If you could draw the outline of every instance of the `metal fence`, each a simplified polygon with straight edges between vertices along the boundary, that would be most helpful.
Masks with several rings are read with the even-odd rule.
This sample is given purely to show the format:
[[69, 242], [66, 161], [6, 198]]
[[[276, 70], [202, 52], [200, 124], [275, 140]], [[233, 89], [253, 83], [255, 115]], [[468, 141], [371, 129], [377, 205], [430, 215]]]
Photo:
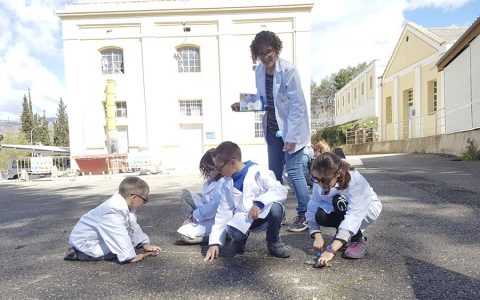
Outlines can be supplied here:
[[359, 144], [378, 141], [377, 140], [378, 135], [377, 133], [377, 129], [375, 128], [360, 128], [362, 129], [351, 130], [347, 131], [346, 136], [346, 144]]

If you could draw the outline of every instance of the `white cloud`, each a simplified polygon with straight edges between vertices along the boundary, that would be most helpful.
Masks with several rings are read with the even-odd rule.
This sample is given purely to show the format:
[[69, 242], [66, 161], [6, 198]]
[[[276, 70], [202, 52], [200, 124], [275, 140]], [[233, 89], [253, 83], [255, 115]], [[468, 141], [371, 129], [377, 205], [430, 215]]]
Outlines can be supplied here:
[[407, 9], [412, 10], [423, 7], [430, 7], [428, 6], [440, 8], [445, 11], [451, 11], [463, 6], [464, 5], [470, 2], [472, 2], [472, 0], [409, 0], [406, 7]]
[[316, 2], [312, 14], [312, 30], [311, 34], [312, 44], [311, 53], [312, 67], [311, 71], [312, 79], [317, 82], [341, 69], [350, 66], [355, 66], [363, 62], [369, 62], [375, 59], [380, 59], [386, 64], [392, 53], [403, 27], [405, 20], [403, 13], [406, 10], [411, 10], [423, 7], [436, 7], [447, 11], [457, 9], [472, 0], [379, 0], [362, 1], [354, 0], [321, 0]]
[[15, 0], [2, 0], [0, 7], [0, 87], [0, 119], [18, 119], [22, 109], [23, 95], [28, 93], [30, 87], [34, 113], [43, 113], [44, 109], [47, 116], [54, 116], [59, 99], [63, 94], [63, 85], [60, 78], [51, 69], [50, 63], [54, 61], [63, 61], [61, 46], [61, 36], [58, 18], [55, 14], [55, 9], [60, 7], [67, 1], [45, 0], [27, 0], [23, 1]]

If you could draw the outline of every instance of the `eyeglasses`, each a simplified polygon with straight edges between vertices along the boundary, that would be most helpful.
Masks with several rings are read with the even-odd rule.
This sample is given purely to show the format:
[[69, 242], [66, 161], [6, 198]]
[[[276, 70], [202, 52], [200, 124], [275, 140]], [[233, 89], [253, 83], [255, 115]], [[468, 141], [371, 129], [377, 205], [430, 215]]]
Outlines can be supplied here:
[[273, 54], [274, 50], [273, 48], [270, 48], [266, 50], [262, 53], [258, 53], [258, 56], [261, 57], [271, 56]]
[[333, 176], [329, 178], [325, 178], [325, 177], [320, 179], [312, 175], [311, 174], [311, 179], [313, 183], [317, 183], [318, 184], [320, 183], [326, 185], [330, 183], [336, 176], [338, 172], [340, 169], [340, 167], [337, 167], [339, 168], [335, 171]]
[[143, 204], [146, 204], [149, 200], [148, 196], [147, 198], [145, 198], [137, 194], [132, 194], [130, 195], [136, 196], [143, 200]]
[[221, 171], [226, 165], [226, 164], [230, 162], [230, 160], [227, 160], [222, 166], [218, 168], [216, 166], [215, 169], [216, 171], [221, 172]]

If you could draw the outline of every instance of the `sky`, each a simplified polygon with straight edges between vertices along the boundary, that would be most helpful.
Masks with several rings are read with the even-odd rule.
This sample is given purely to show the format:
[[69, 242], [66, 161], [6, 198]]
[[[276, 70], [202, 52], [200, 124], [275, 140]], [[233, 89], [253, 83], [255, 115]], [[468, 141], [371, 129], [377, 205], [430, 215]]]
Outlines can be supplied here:
[[[469, 27], [480, 15], [480, 0], [313, 0], [315, 4], [312, 13], [311, 42], [311, 78], [317, 82], [343, 68], [378, 59], [387, 62], [396, 44], [406, 21], [412, 21], [424, 27], [449, 27], [454, 26]], [[61, 22], [54, 12], [73, 0], [0, 0], [0, 120], [18, 120], [21, 113], [23, 97], [31, 89], [33, 112], [43, 114], [44, 110], [47, 117], [55, 117], [59, 99], [64, 96], [65, 89], [61, 32]]]

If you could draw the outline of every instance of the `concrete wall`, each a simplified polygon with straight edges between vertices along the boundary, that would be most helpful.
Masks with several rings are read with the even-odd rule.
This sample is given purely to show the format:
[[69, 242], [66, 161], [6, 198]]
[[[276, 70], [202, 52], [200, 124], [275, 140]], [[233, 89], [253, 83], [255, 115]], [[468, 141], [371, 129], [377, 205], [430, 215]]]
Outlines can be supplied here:
[[343, 145], [342, 148], [347, 155], [355, 155], [381, 153], [423, 153], [446, 154], [460, 156], [466, 150], [468, 138], [469, 139], [473, 140], [476, 146], [480, 148], [480, 129], [475, 130], [449, 134], [445, 134], [413, 139], [389, 141], [370, 143], [351, 145]]

